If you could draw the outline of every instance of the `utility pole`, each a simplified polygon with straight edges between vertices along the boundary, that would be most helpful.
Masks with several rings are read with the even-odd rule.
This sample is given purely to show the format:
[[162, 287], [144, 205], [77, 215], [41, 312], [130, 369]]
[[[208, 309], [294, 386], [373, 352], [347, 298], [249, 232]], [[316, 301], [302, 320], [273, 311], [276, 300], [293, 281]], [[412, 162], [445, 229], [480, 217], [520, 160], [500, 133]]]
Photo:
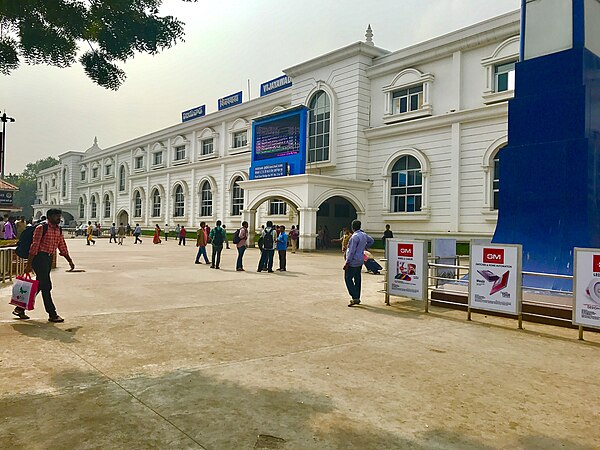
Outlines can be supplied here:
[[5, 156], [6, 134], [6, 122], [15, 122], [15, 119], [7, 116], [6, 111], [0, 116], [0, 120], [2, 123], [2, 135], [0, 153], [0, 162], [1, 166], [0, 174], [0, 178], [4, 180], [5, 172]]

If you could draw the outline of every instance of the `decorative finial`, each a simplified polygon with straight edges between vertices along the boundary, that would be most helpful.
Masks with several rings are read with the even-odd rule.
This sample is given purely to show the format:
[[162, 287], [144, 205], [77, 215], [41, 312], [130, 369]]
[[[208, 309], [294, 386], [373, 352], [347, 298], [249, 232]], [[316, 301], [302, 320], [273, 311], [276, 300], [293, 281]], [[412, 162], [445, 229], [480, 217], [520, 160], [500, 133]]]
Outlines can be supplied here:
[[97, 136], [95, 136], [94, 141], [94, 146], [97, 146], [98, 145]]
[[366, 40], [366, 44], [369, 45], [374, 46], [373, 37], [373, 32], [370, 24], [369, 24], [365, 34]]

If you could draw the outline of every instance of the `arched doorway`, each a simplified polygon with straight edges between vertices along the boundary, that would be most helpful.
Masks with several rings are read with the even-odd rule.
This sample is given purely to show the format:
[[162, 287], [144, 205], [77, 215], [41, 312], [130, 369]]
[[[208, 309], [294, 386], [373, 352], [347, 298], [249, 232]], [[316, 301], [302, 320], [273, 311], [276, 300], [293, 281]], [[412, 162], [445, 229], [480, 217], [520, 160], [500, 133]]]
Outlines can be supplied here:
[[333, 243], [334, 240], [339, 240], [341, 231], [345, 227], [350, 227], [353, 220], [357, 219], [357, 211], [353, 204], [344, 198], [339, 196], [334, 196], [323, 202], [319, 207], [317, 214], [317, 249], [322, 250], [334, 247], [339, 247], [340, 243]]
[[75, 222], [74, 216], [68, 212], [64, 211], [62, 213], [62, 217], [63, 221], [66, 226], [70, 226], [73, 222]]
[[118, 215], [117, 218], [117, 224], [123, 223], [124, 227], [125, 225], [126, 227], [129, 222], [129, 215], [127, 211], [123, 210], [121, 210]]

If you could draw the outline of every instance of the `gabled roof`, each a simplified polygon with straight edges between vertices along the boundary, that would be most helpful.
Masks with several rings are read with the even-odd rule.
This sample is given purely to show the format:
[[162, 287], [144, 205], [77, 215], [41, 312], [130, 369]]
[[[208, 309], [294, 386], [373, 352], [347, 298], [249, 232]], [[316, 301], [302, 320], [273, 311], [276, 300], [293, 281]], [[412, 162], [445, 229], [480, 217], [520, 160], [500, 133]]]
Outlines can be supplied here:
[[13, 190], [18, 191], [19, 189], [19, 188], [1, 179], [0, 180], [0, 190]]

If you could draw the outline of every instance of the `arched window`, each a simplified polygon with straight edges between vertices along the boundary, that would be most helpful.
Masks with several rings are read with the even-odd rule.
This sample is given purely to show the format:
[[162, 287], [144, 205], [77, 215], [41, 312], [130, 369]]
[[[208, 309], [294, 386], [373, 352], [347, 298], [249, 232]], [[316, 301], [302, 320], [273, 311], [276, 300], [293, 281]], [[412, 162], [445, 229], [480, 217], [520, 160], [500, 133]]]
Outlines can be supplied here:
[[174, 213], [174, 217], [183, 217], [185, 213], [185, 197], [182, 185], [177, 185], [175, 192]]
[[109, 218], [111, 215], [111, 207], [110, 198], [108, 194], [106, 194], [104, 198], [104, 218]]
[[44, 188], [44, 203], [47, 203], [48, 201], [48, 183], [45, 183]]
[[244, 205], [244, 191], [239, 184], [240, 181], [244, 181], [242, 177], [237, 177], [233, 183], [232, 196], [232, 216], [240, 216]]
[[85, 212], [85, 207], [83, 198], [80, 197], [79, 200], [79, 218], [84, 218]]
[[423, 187], [421, 168], [419, 161], [414, 157], [410, 155], [405, 155], [398, 159], [392, 168], [391, 173], [391, 212], [397, 213], [404, 212], [416, 212], [421, 211]]
[[126, 170], [124, 165], [121, 165], [119, 171], [119, 191], [125, 191], [126, 181]]
[[492, 164], [493, 168], [492, 189], [492, 210], [498, 210], [499, 188], [499, 177], [500, 179], [499, 170], [499, 156], [500, 150], [498, 150], [493, 157]]
[[212, 193], [210, 184], [208, 181], [204, 181], [204, 182], [201, 186], [200, 194], [201, 200], [201, 216], [205, 217], [212, 216]]
[[68, 173], [67, 172], [67, 168], [65, 168], [63, 169], [62, 178], [62, 187], [61, 192], [63, 197], [65, 197], [67, 194], [67, 177]]
[[142, 215], [142, 200], [140, 191], [136, 191], [135, 193], [134, 200], [134, 217], [141, 217]]
[[92, 195], [91, 200], [91, 216], [92, 218], [96, 218], [97, 216], [97, 200], [95, 195]]
[[160, 217], [161, 213], [161, 201], [160, 192], [159, 190], [155, 188], [152, 193], [152, 217]]
[[317, 91], [309, 103], [309, 120], [308, 143], [308, 163], [323, 161], [328, 161], [330, 157], [329, 153], [330, 141], [330, 101], [328, 95], [323, 91]]

